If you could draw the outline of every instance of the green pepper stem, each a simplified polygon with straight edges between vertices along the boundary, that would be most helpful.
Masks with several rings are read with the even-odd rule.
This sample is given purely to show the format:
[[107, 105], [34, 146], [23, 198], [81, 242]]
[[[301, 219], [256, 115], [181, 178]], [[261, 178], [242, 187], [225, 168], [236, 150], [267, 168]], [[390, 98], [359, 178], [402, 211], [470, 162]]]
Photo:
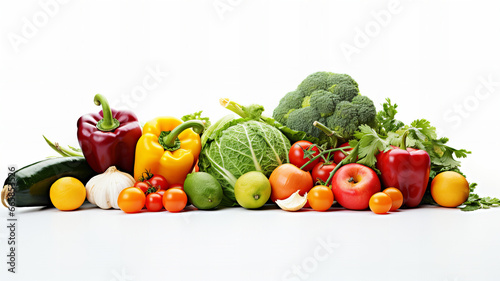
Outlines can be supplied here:
[[117, 119], [113, 118], [111, 109], [107, 100], [104, 96], [100, 94], [96, 94], [94, 98], [94, 102], [97, 106], [101, 106], [102, 104], [103, 118], [97, 123], [96, 127], [101, 131], [111, 131], [119, 127], [120, 123]]
[[409, 130], [406, 130], [403, 135], [401, 141], [401, 143], [400, 148], [404, 150], [408, 149], [407, 148], [406, 142], [408, 134], [409, 134]]
[[181, 124], [176, 127], [167, 135], [163, 137], [163, 143], [166, 147], [171, 148], [176, 146], [176, 141], [179, 135], [180, 134], [185, 130], [191, 128], [195, 133], [200, 134], [203, 132], [204, 128], [204, 122], [199, 120], [191, 120]]

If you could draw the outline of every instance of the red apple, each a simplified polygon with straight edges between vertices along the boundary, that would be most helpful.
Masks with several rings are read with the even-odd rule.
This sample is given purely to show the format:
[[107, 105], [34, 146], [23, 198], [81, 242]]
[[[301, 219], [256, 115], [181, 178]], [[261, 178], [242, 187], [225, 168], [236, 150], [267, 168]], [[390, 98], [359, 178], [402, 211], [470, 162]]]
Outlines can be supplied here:
[[342, 206], [348, 209], [359, 210], [367, 209], [369, 205], [369, 201], [372, 195], [381, 191], [381, 183], [376, 173], [371, 169], [360, 164], [348, 164], [340, 168], [335, 174], [332, 181], [332, 192], [333, 190], [335, 200]]

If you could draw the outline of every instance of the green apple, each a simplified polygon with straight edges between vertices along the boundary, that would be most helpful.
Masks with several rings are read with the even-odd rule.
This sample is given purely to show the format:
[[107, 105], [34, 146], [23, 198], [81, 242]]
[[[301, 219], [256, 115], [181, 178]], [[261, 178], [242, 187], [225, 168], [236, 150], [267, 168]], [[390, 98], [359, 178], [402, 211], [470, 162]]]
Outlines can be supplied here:
[[234, 187], [234, 191], [237, 202], [243, 207], [249, 209], [254, 209], [262, 207], [266, 203], [270, 197], [271, 193], [271, 186], [269, 181], [265, 175], [261, 172], [256, 171], [252, 171], [245, 174], [240, 177], [236, 182]]

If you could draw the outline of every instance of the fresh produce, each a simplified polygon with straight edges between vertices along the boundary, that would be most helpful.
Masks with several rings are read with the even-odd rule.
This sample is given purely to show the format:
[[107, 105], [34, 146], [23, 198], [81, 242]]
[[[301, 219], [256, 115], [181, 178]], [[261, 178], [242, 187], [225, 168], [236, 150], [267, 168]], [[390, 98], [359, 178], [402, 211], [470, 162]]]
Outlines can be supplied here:
[[161, 190], [165, 190], [169, 189], [169, 185], [167, 180], [161, 175], [154, 175], [148, 180], [147, 180], [151, 185], [152, 186], [159, 188]]
[[330, 162], [327, 163], [323, 162], [318, 162], [314, 167], [311, 172], [314, 184], [318, 184], [322, 185], [326, 184], [327, 181], [332, 171], [336, 168], [337, 164]]
[[269, 179], [271, 186], [271, 199], [274, 203], [278, 200], [284, 200], [290, 197], [290, 196], [298, 191], [300, 196], [304, 196], [313, 186], [313, 182], [312, 177], [310, 173], [302, 170], [294, 165], [288, 163], [279, 166], [273, 171]]
[[[340, 163], [345, 157], [346, 159], [347, 154], [346, 152], [352, 151], [352, 148], [350, 148], [343, 151], [338, 151], [334, 152], [333, 156], [334, 158], [334, 162], [336, 163]], [[340, 148], [344, 147], [348, 147], [349, 145], [349, 143], [347, 142], [339, 146]]]
[[403, 205], [410, 207], [417, 207], [420, 203], [426, 191], [429, 179], [431, 161], [429, 155], [426, 151], [409, 148], [406, 147], [406, 137], [409, 132], [408, 130], [402, 138], [400, 147], [391, 146], [390, 150], [382, 152], [377, 155], [377, 162], [376, 167], [381, 173], [381, 178], [385, 187], [394, 187], [400, 190], [403, 195]]
[[[480, 209], [487, 209], [493, 207], [499, 207], [500, 205], [500, 199], [496, 198], [486, 197], [482, 198], [480, 197], [476, 194], [471, 193], [468, 198], [466, 202], [463, 203], [464, 207], [461, 208], [462, 211], [472, 211]], [[472, 192], [473, 190], [473, 184], [469, 185]]]
[[394, 211], [398, 209], [402, 206], [403, 202], [403, 195], [399, 189], [392, 187], [390, 187], [383, 190], [383, 193], [387, 194], [391, 199], [392, 203], [392, 207], [391, 205], [390, 211]]
[[[313, 169], [316, 164], [321, 160], [319, 158], [315, 159], [317, 160], [309, 161], [320, 153], [319, 148], [315, 145], [308, 141], [299, 141], [294, 143], [291, 147], [289, 151], [289, 157], [290, 163], [300, 168], [305, 171], [309, 171]], [[303, 167], [306, 163], [307, 165]]]
[[[240, 117], [245, 119], [258, 121], [274, 127], [281, 131], [291, 142], [294, 142], [304, 140], [310, 141], [314, 143], [319, 143], [319, 139], [308, 135], [304, 132], [294, 130], [278, 122], [272, 118], [262, 115], [264, 108], [263, 106], [255, 104], [248, 106], [244, 106], [228, 99], [220, 99], [219, 102], [225, 108], [235, 113]], [[213, 139], [215, 135], [213, 133], [217, 131], [236, 118], [234, 115], [227, 115], [219, 120], [208, 129], [206, 134], [202, 140], [202, 145], [204, 145], [208, 139]], [[334, 137], [332, 137], [331, 142], [338, 140]], [[329, 137], [326, 137], [326, 141], [328, 141]]]
[[334, 196], [332, 190], [328, 187], [319, 185], [314, 187], [308, 192], [307, 196], [307, 200], [311, 208], [317, 211], [325, 211], [329, 209], [333, 204], [334, 200]]
[[176, 188], [170, 188], [169, 190], [165, 191], [165, 193], [163, 196], [163, 205], [167, 211], [171, 212], [173, 213], [182, 211], [186, 206], [187, 204], [188, 198], [186, 194], [182, 189]]
[[187, 195], [189, 200], [193, 205], [199, 209], [205, 210], [212, 209], [216, 208], [221, 202], [223, 198], [223, 191], [219, 183], [216, 178], [209, 174], [204, 172], [199, 172], [195, 173], [188, 174], [184, 183], [184, 191]]
[[199, 120], [203, 122], [205, 129], [208, 129], [211, 125], [211, 123], [208, 117], [201, 117], [201, 115], [203, 112], [204, 111], [199, 111], [192, 114], [185, 115], [180, 119], [185, 122], [187, 121], [194, 120]]
[[456, 172], [452, 171], [447, 171], [439, 174], [432, 180], [431, 187], [431, 195], [435, 202], [441, 206], [446, 207], [455, 207], [459, 206], [465, 202], [469, 196], [469, 184], [464, 176]]
[[392, 202], [391, 197], [387, 194], [383, 192], [376, 192], [369, 200], [369, 207], [371, 211], [377, 214], [385, 214], [387, 213], [391, 210], [392, 206]]
[[85, 187], [82, 182], [75, 178], [71, 177], [64, 177], [59, 179], [53, 183], [50, 189], [50, 199], [53, 205], [58, 209], [62, 211], [69, 211], [74, 210], [80, 207], [85, 201], [86, 195]]
[[357, 210], [363, 210], [368, 208], [371, 196], [381, 190], [381, 185], [377, 174], [371, 169], [365, 166], [358, 164], [349, 164], [339, 168], [333, 177], [332, 184], [332, 190], [336, 201], [342, 206], [348, 209]]
[[[236, 206], [237, 202], [234, 193], [234, 186], [238, 178], [244, 174], [251, 171], [260, 171], [267, 177], [281, 164], [288, 162], [288, 154], [290, 147], [290, 141], [275, 127], [254, 119], [244, 118], [232, 120], [217, 130], [210, 133], [204, 146], [201, 154], [199, 163], [200, 171], [207, 172], [216, 178], [221, 185], [224, 192], [223, 206]], [[254, 118], [258, 119], [262, 111], [257, 109]], [[219, 126], [219, 122], [211, 126]]]
[[109, 106], [107, 99], [98, 93], [94, 98], [94, 103], [99, 106], [102, 105], [102, 111], [98, 113], [93, 113], [85, 115], [79, 118], [77, 123], [78, 131], [77, 135], [80, 146], [85, 157], [89, 165], [98, 173], [103, 173], [109, 166], [115, 166], [120, 170], [130, 174], [133, 172], [134, 156], [137, 141], [141, 135], [141, 128], [137, 118], [132, 112], [124, 110], [120, 111], [112, 110]]
[[288, 211], [297, 211], [301, 209], [306, 205], [307, 201], [307, 191], [302, 197], [299, 193], [299, 190], [295, 192], [287, 198], [286, 198], [282, 200], [279, 199], [275, 201], [278, 206], [283, 210]]
[[138, 141], [135, 158], [134, 176], [137, 181], [143, 176], [143, 172], [148, 171], [155, 175], [162, 175], [167, 181], [169, 185], [183, 183], [187, 174], [191, 172], [199, 156], [201, 148], [200, 136], [199, 135], [204, 129], [203, 122], [194, 120], [183, 122], [179, 119], [172, 117], [158, 117], [146, 123], [143, 129], [143, 134]]
[[182, 190], [184, 189], [183, 184], [173, 184], [175, 185], [171, 185], [169, 188], [169, 189], [174, 188], [178, 188]]
[[153, 192], [157, 192], [161, 190], [166, 190], [170, 187], [166, 179], [161, 175], [155, 175], [153, 174], [149, 171], [145, 171], [134, 184], [134, 186], [140, 188], [146, 195]]
[[[358, 84], [349, 75], [326, 72], [317, 72], [310, 75], [298, 86], [296, 90], [288, 93], [281, 99], [279, 105], [274, 109], [273, 118], [282, 124], [294, 130], [303, 131], [309, 135], [321, 139], [321, 143], [328, 139], [320, 133], [322, 132], [313, 126], [313, 121], [319, 121], [325, 124], [334, 130], [339, 140], [345, 139], [346, 140], [350, 139], [361, 124], [375, 125], [376, 109], [373, 103], [369, 98], [359, 95], [359, 91]], [[336, 142], [330, 145], [336, 147]]]
[[138, 188], [134, 187], [130, 187], [121, 191], [118, 197], [118, 205], [121, 210], [127, 213], [135, 213], [139, 212], [144, 208], [146, 201], [146, 195]]
[[163, 199], [161, 194], [155, 192], [147, 195], [146, 198], [145, 205], [147, 210], [151, 212], [156, 212], [160, 211], [163, 207]]
[[73, 147], [68, 145], [69, 150], [60, 145], [56, 142], [54, 143], [46, 138], [46, 137], [42, 135], [46, 142], [51, 148], [62, 156], [65, 157], [85, 157], [82, 153], [81, 149]]
[[[12, 206], [20, 207], [37, 206], [52, 206], [49, 194], [51, 185], [60, 178], [67, 177], [74, 177], [84, 184], [96, 174], [87, 163], [83, 157], [61, 157], [57, 158], [52, 158], [40, 161], [24, 167], [9, 175], [5, 181], [2, 193], [2, 204], [7, 207], [7, 203]], [[8, 197], [11, 193], [7, 192], [10, 188], [14, 189], [15, 197]]]
[[135, 181], [133, 177], [126, 173], [119, 171], [115, 166], [111, 166], [103, 173], [95, 176], [88, 181], [85, 187], [88, 201], [92, 204], [96, 205], [102, 209], [108, 209], [110, 208], [119, 209], [117, 200], [119, 195], [122, 190], [133, 185]]
[[148, 182], [138, 181], [136, 182], [135, 182], [133, 186], [138, 188], [142, 190], [140, 191], [143, 191], [143, 193], [147, 194], [151, 187], [151, 186]]
[[266, 203], [270, 197], [271, 193], [271, 186], [269, 181], [266, 176], [262, 173], [257, 171], [252, 171], [243, 175], [236, 181], [234, 189], [235, 196], [238, 204], [245, 208], [250, 209], [254, 209], [262, 207]]

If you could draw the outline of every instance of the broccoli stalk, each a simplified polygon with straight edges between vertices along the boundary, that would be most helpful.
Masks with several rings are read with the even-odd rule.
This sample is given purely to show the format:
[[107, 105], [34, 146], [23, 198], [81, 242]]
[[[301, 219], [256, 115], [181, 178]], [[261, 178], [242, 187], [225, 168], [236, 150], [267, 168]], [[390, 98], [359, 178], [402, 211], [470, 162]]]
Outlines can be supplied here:
[[329, 145], [332, 147], [338, 147], [336, 146], [340, 143], [344, 143], [345, 141], [343, 138], [334, 131], [329, 128], [325, 125], [320, 122], [316, 121], [314, 121], [313, 124], [313, 126], [319, 129], [328, 137], [329, 141]]

